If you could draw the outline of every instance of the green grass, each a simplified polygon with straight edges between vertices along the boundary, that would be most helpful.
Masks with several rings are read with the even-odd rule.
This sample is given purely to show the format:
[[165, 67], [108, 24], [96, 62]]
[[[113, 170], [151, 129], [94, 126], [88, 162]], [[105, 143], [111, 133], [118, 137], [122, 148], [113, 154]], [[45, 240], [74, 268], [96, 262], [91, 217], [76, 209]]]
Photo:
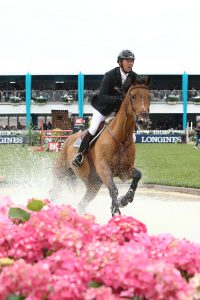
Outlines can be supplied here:
[[36, 152], [35, 150], [36, 148], [20, 145], [0, 145], [0, 177], [5, 177], [7, 181], [24, 181], [37, 180], [37, 177], [44, 176], [50, 172], [50, 168], [52, 167], [52, 163], [56, 157], [57, 153], [43, 152]]
[[193, 145], [189, 144], [188, 145], [184, 144], [137, 144], [136, 167], [142, 171], [143, 175], [143, 183], [147, 183], [164, 185], [200, 188], [200, 147], [197, 151], [193, 149]]
[[[200, 147], [197, 151], [193, 149], [193, 145], [171, 144], [137, 144], [136, 147], [137, 151], [136, 156], [136, 167], [141, 170], [143, 175], [142, 180], [143, 183], [147, 183], [164, 185], [200, 188]], [[51, 171], [52, 164], [58, 154], [50, 152], [35, 152], [32, 147], [17, 145], [0, 145], [0, 177], [3, 176], [9, 181], [28, 180], [32, 179], [37, 180], [37, 176], [48, 176]]]

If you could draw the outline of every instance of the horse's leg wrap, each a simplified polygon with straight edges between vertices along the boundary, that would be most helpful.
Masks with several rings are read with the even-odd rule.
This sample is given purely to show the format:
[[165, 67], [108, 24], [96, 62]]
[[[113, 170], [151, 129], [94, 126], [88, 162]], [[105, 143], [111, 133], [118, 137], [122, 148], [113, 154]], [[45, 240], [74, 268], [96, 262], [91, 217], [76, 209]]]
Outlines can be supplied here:
[[136, 190], [138, 183], [142, 176], [142, 174], [139, 170], [135, 169], [133, 171], [133, 178], [130, 188], [131, 189], [134, 191]]
[[133, 171], [132, 177], [133, 175], [133, 179], [129, 189], [125, 196], [119, 198], [122, 198], [117, 200], [119, 201], [117, 202], [120, 202], [120, 206], [124, 207], [125, 206], [130, 202], [132, 202], [134, 198], [135, 192], [137, 188], [138, 183], [142, 176], [142, 174], [139, 170], [135, 169]]
[[118, 190], [113, 181], [112, 179], [112, 182], [109, 187], [109, 189], [110, 197], [112, 198], [111, 213], [113, 217], [116, 214], [121, 214], [120, 210], [119, 209], [118, 203], [117, 202]]

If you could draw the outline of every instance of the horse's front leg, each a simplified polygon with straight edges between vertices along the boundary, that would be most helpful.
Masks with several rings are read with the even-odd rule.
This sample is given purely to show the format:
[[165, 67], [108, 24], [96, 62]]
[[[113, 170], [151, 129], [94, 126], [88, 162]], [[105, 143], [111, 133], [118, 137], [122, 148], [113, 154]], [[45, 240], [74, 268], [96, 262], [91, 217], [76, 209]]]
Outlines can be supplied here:
[[112, 173], [110, 169], [107, 164], [106, 164], [102, 162], [101, 163], [98, 167], [98, 168], [97, 172], [103, 183], [105, 184], [109, 191], [110, 196], [112, 200], [111, 209], [111, 213], [113, 217], [116, 214], [121, 214], [117, 200], [118, 194], [118, 190], [112, 178]]
[[132, 182], [128, 191], [125, 195], [121, 197], [117, 200], [119, 207], [123, 207], [127, 205], [128, 203], [133, 201], [135, 193], [135, 192], [137, 188], [138, 183], [142, 176], [142, 173], [138, 170], [134, 168], [132, 174]]
[[121, 214], [120, 209], [119, 211], [119, 206], [117, 202], [118, 192], [118, 190], [112, 178], [110, 178], [110, 182], [108, 186], [106, 187], [108, 187], [110, 196], [112, 200], [111, 209], [111, 213], [113, 217], [116, 214]]

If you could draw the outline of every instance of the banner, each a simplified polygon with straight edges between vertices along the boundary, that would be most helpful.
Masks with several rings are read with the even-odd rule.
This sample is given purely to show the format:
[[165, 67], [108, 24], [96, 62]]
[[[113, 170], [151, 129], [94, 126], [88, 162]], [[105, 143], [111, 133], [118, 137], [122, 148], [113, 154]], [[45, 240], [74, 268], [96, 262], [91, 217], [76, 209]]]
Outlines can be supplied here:
[[180, 143], [182, 142], [182, 138], [180, 134], [167, 134], [163, 135], [143, 134], [136, 134], [136, 143]]
[[0, 136], [0, 144], [23, 144], [25, 142], [23, 137], [15, 136]]

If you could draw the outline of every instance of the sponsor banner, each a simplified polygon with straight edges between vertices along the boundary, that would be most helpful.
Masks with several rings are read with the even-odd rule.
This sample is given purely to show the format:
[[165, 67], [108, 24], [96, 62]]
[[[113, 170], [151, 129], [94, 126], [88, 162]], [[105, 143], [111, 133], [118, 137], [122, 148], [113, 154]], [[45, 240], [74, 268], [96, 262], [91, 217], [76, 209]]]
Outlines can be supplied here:
[[142, 134], [137, 134], [136, 137], [136, 143], [180, 143], [182, 142], [182, 138], [180, 134], [168, 134], [164, 135]]
[[11, 136], [11, 135], [9, 136], [0, 136], [0, 144], [21, 144], [25, 143], [25, 141], [23, 137], [15, 136]]
[[84, 129], [84, 125], [85, 121], [84, 118], [79, 117], [75, 117], [77, 118], [74, 118], [74, 122], [73, 131], [75, 133], [79, 131]]
[[74, 125], [80, 125], [84, 124], [85, 121], [84, 118], [80, 117], [75, 117], [74, 120]]

